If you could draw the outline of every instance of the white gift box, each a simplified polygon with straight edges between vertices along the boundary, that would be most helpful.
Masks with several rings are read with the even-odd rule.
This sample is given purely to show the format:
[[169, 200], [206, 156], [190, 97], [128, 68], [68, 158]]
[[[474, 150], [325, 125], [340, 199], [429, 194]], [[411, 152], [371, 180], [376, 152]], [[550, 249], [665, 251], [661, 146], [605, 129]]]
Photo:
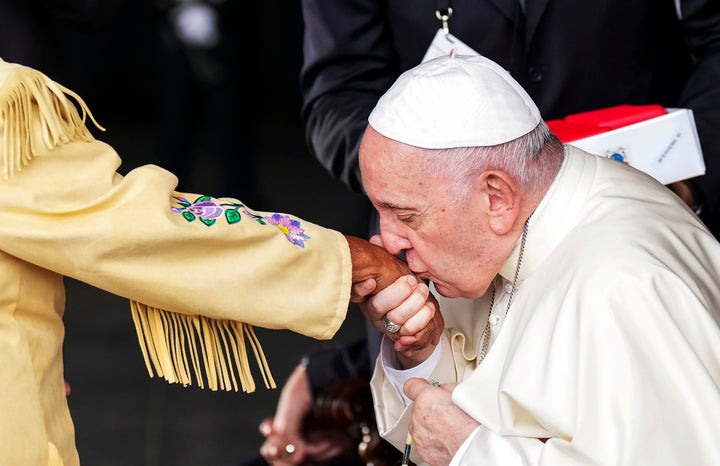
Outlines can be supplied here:
[[688, 109], [666, 108], [666, 113], [646, 120], [609, 130], [590, 136], [565, 142], [597, 155], [614, 158], [649, 174], [662, 183], [667, 184], [705, 174], [705, 165], [692, 111]]

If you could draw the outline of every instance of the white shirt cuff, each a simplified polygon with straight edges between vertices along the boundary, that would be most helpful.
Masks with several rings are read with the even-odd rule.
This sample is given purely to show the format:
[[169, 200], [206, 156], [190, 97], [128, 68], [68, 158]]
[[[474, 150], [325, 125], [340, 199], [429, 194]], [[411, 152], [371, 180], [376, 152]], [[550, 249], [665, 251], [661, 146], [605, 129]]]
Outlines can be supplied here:
[[402, 397], [406, 407], [411, 401], [404, 393], [403, 388], [406, 381], [411, 378], [427, 378], [432, 372], [439, 361], [443, 346], [442, 338], [431, 355], [424, 361], [413, 368], [405, 369], [401, 369], [394, 349], [392, 340], [384, 336], [381, 345], [381, 362], [387, 378]]

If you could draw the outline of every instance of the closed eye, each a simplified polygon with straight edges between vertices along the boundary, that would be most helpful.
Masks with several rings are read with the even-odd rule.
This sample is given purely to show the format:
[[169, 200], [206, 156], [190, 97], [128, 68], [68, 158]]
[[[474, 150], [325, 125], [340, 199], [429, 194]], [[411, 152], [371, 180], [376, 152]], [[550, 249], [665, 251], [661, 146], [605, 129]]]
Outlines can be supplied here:
[[396, 218], [400, 221], [406, 224], [411, 224], [417, 217], [417, 216], [413, 214], [409, 214], [397, 213]]
[[375, 206], [382, 215], [382, 211], [390, 210], [397, 220], [405, 224], [411, 224], [418, 219], [418, 211], [415, 209], [409, 209], [406, 207], [401, 207], [393, 204], [387, 203], [379, 203]]

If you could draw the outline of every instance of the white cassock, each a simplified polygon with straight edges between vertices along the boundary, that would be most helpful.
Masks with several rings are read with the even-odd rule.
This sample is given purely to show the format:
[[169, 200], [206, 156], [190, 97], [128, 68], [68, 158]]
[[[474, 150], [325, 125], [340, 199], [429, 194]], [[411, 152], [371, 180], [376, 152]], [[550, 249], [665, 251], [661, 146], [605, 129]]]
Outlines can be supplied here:
[[[447, 329], [432, 361], [410, 371], [393, 371], [387, 349], [378, 361], [372, 383], [380, 434], [401, 450], [405, 441], [411, 405], [407, 406], [397, 389], [408, 376], [428, 377], [442, 382], [461, 381], [453, 393], [453, 401], [481, 424], [454, 456], [451, 466], [480, 465], [720, 465], [720, 244], [671, 191], [637, 170], [608, 159], [591, 155], [569, 146], [561, 172], [531, 219], [517, 286], [508, 315], [504, 316], [518, 259], [518, 247], [501, 269], [492, 317], [492, 346], [480, 365], [477, 359], [490, 303], [490, 293], [477, 300], [446, 300], [441, 303]], [[414, 451], [413, 462], [425, 465]]]

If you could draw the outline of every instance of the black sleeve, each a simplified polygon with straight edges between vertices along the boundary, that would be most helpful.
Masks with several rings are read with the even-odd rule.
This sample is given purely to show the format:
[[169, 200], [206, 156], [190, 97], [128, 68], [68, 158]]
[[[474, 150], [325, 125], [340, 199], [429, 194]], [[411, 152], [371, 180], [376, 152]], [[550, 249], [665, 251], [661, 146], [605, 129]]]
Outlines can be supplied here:
[[303, 63], [300, 75], [300, 86], [302, 98], [301, 115], [304, 121], [306, 141], [310, 151], [331, 175], [343, 182], [351, 190], [362, 193], [362, 189], [358, 164], [358, 152], [359, 144], [367, 124], [367, 118], [379, 98], [391, 85], [397, 77], [397, 60], [387, 19], [385, 2], [374, 0], [302, 0], [302, 12], [304, 24], [303, 47]]
[[[685, 0], [679, 2], [681, 16], [687, 42], [696, 60], [694, 69], [683, 90], [678, 106], [692, 109], [706, 165], [706, 175], [691, 180], [692, 187], [699, 192], [705, 203], [703, 214], [709, 227], [720, 213], [720, 3], [715, 0]], [[717, 236], [719, 231], [713, 231]]]

